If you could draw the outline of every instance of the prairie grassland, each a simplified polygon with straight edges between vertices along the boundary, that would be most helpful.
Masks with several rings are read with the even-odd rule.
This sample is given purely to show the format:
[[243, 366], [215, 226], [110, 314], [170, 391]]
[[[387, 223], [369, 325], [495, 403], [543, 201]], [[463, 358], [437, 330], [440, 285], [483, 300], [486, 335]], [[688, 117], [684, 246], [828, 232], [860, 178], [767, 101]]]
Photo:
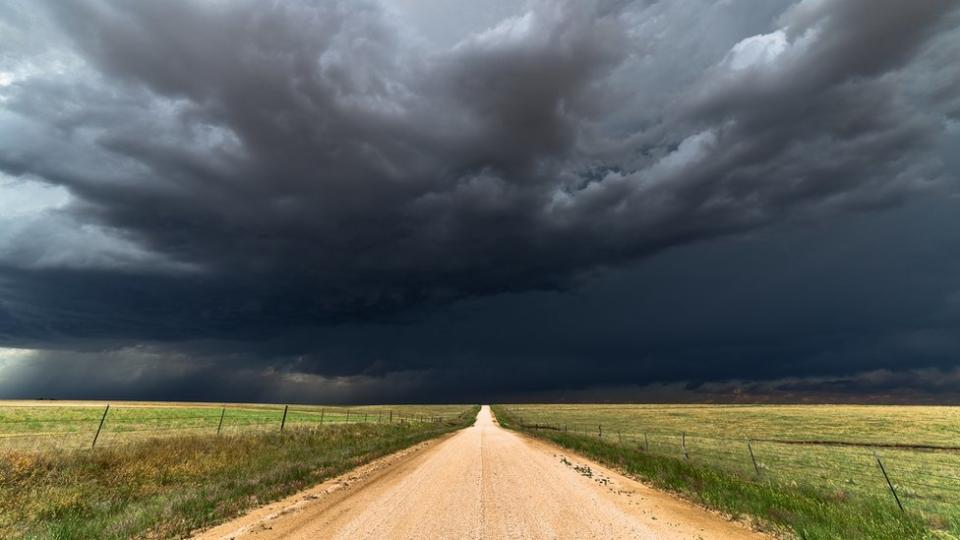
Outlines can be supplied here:
[[[250, 433], [278, 431], [282, 421], [285, 429], [349, 423], [431, 422], [455, 417], [463, 411], [463, 406], [434, 405], [366, 406], [355, 407], [291, 405], [283, 421], [284, 405], [135, 402], [113, 402], [110, 406], [96, 443], [97, 447], [110, 446], [165, 436]], [[106, 407], [105, 402], [67, 401], [0, 401], [0, 449], [40, 450], [90, 448]]]
[[428, 409], [449, 414], [441, 421], [377, 423], [289, 424], [282, 434], [278, 429], [227, 434], [186, 434], [181, 429], [156, 436], [97, 449], [34, 451], [8, 449], [0, 452], [0, 539], [67, 539], [180, 538], [196, 529], [227, 519], [251, 508], [284, 497], [372, 459], [472, 424], [479, 407], [458, 406]]
[[[788, 527], [803, 538], [910, 537], [908, 533], [952, 538], [960, 538], [960, 408], [920, 406], [775, 405], [525, 405], [497, 407], [497, 412], [518, 428], [597, 453], [614, 452], [619, 460], [644, 459], [648, 478], [667, 463], [677, 462], [683, 470], [697, 470], [693, 484], [673, 477], [666, 485], [727, 511], [753, 513], [771, 523]], [[794, 506], [772, 500], [731, 505], [740, 495], [721, 495], [723, 484], [741, 489], [771, 489], [811, 504]], [[719, 473], [712, 485], [716, 493], [706, 494], [700, 474]], [[905, 511], [901, 512], [877, 461], [879, 457]], [[868, 523], [855, 518], [873, 515]], [[871, 527], [871, 534], [854, 532]], [[921, 524], [921, 529], [909, 529], [910, 524]]]

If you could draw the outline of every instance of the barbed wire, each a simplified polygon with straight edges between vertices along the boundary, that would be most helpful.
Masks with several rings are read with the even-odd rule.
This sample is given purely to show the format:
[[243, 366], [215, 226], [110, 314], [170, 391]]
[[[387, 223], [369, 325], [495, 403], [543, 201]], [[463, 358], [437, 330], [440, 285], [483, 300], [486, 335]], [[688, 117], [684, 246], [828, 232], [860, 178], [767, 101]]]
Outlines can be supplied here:
[[[803, 484], [820, 485], [834, 481], [860, 489], [887, 488], [878, 466], [876, 454], [868, 453], [864, 448], [883, 447], [886, 452], [922, 453], [940, 458], [954, 455], [955, 446], [893, 444], [881, 442], [866, 443], [837, 440], [780, 440], [767, 437], [724, 437], [680, 430], [671, 431], [605, 422], [564, 422], [564, 418], [525, 418], [521, 411], [508, 409], [508, 413], [523, 427], [548, 426], [548, 429], [601, 439], [605, 442], [656, 455], [679, 458], [718, 468], [728, 468], [740, 472], [743, 481], [752, 482], [775, 479]], [[902, 495], [913, 498], [935, 498], [946, 493], [960, 493], [960, 478], [900, 465], [894, 460], [886, 465], [893, 485], [907, 491]], [[747, 447], [741, 452], [725, 449], [734, 443], [745, 446], [748, 440], [753, 443], [753, 450], [757, 465], [753, 465]], [[761, 474], [750, 474], [757, 468]], [[931, 482], [922, 479], [936, 479]]]
[[[627, 423], [616, 420], [607, 420], [603, 425], [605, 431], [609, 430], [613, 432], [620, 431], [625, 435], [629, 433], [645, 433], [649, 436], [675, 436], [682, 432], [686, 433], [687, 438], [699, 438], [720, 441], [744, 441], [748, 439], [756, 443], [791, 445], [829, 446], [883, 448], [890, 450], [907, 451], [921, 450], [959, 452], [960, 445], [933, 442], [917, 444], [865, 436], [856, 440], [832, 438], [818, 438], [811, 436], [772, 438], [767, 434], [760, 434], [743, 432], [737, 436], [725, 436], [686, 430], [679, 428], [672, 430], [650, 425], [638, 425], [633, 422]], [[598, 421], [588, 420], [577, 418], [568, 419], [553, 417], [546, 419], [538, 415], [530, 415], [528, 411], [515, 408], [507, 408], [509, 412], [519, 419], [533, 423], [540, 423], [556, 426], [567, 426], [571, 431], [578, 430], [597, 431]], [[590, 411], [623, 411], [614, 405], [609, 407], [591, 407]], [[569, 407], [557, 406], [558, 410], [569, 410]], [[682, 406], [683, 410], [697, 408]], [[713, 405], [698, 408], [712, 409]]]

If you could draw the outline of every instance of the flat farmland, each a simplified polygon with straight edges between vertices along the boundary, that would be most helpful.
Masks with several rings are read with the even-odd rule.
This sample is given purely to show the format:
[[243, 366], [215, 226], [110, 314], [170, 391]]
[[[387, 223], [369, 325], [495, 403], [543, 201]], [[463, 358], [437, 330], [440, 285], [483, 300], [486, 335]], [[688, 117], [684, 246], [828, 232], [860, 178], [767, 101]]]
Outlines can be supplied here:
[[[718, 472], [735, 481], [770, 487], [783, 491], [808, 490], [821, 493], [841, 509], [850, 502], [862, 503], [873, 511], [916, 516], [935, 535], [960, 538], [960, 407], [936, 406], [767, 405], [596, 405], [511, 405], [500, 408], [519, 428], [552, 439], [599, 448], [610, 446], [636, 454], [658, 458]], [[694, 494], [695, 485], [678, 490]]]
[[236, 404], [145, 402], [114, 402], [109, 404], [105, 402], [36, 400], [32, 401], [0, 401], [0, 449], [37, 450], [59, 450], [91, 447], [96, 437], [96, 447], [113, 446], [157, 437], [218, 434], [225, 435], [278, 431], [282, 424], [284, 429], [319, 428], [326, 425], [365, 423], [429, 423], [454, 418], [463, 411], [464, 406], [426, 405], [363, 406], [358, 407], [267, 404]]
[[0, 539], [65, 539], [182, 538], [192, 531], [286, 496], [382, 456], [472, 425], [479, 407], [463, 406], [317, 407], [271, 405], [119, 402], [111, 404], [95, 447], [92, 442], [107, 406], [102, 403], [72, 402], [6, 402], [2, 408], [5, 446], [0, 447]]

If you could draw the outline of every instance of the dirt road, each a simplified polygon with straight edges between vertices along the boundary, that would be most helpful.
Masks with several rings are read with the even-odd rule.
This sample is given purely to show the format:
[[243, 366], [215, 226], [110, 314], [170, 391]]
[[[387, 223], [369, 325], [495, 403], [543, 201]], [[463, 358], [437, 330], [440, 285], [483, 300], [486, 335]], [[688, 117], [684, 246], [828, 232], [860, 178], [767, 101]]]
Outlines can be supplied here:
[[573, 456], [553, 446], [508, 431], [495, 424], [488, 407], [483, 407], [474, 426], [441, 440], [378, 461], [281, 502], [270, 505], [241, 518], [202, 533], [199, 539], [394, 539], [487, 539], [570, 538], [744, 539], [761, 537], [743, 526], [641, 484], [594, 463]]

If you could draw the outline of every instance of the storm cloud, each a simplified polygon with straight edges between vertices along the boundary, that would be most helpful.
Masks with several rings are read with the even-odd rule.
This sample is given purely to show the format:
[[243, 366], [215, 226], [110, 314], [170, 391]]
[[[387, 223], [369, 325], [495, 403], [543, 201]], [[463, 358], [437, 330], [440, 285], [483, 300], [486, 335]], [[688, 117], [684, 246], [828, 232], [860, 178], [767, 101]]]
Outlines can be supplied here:
[[[0, 189], [0, 340], [8, 346], [74, 351], [108, 350], [104, 364], [123, 362], [116, 353], [147, 342], [163, 351], [150, 361], [176, 366], [184, 353], [251, 373], [277, 369], [319, 377], [430, 377], [460, 377], [504, 350], [479, 343], [454, 351], [428, 327], [411, 340], [383, 337], [484, 298], [580, 290], [602, 275], [684, 246], [758, 233], [785, 223], [877, 212], [953, 192], [957, 167], [950, 156], [960, 118], [957, 11], [948, 0], [814, 0], [766, 2], [759, 8], [743, 2], [533, 1], [456, 36], [432, 37], [400, 7], [369, 1], [74, 1], [12, 2], [0, 14]], [[741, 343], [723, 362], [705, 364], [669, 347], [656, 335], [611, 347], [601, 328], [580, 343], [525, 349], [523, 336], [508, 339], [520, 377], [514, 389], [490, 370], [474, 393], [538, 391], [570, 385], [592, 356], [607, 351], [611, 364], [580, 384], [779, 377], [822, 373], [818, 366], [788, 370], [792, 352], [768, 370], [759, 358], [772, 350], [760, 342]], [[867, 353], [849, 373], [884, 368], [882, 359]], [[806, 357], [827, 353], [808, 342], [787, 348]]]

